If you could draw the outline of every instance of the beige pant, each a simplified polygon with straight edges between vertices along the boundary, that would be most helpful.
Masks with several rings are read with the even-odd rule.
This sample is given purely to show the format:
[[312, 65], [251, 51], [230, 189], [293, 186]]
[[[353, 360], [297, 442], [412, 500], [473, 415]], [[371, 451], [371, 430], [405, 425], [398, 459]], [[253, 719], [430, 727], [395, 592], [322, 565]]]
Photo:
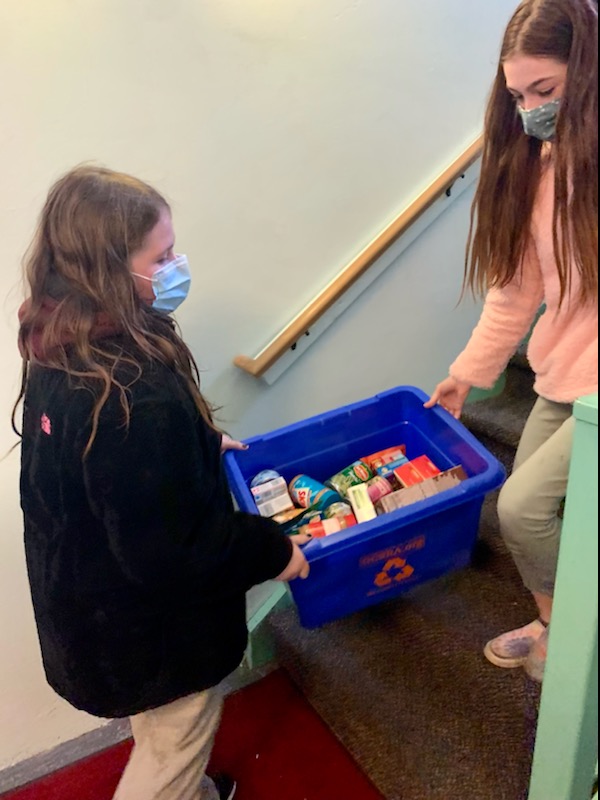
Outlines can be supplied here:
[[511, 553], [525, 585], [529, 590], [553, 597], [562, 522], [557, 512], [566, 494], [574, 427], [572, 405], [556, 403], [540, 397], [536, 402], [524, 428], [515, 459], [512, 473], [502, 488], [498, 502], [498, 513], [502, 536]]
[[215, 688], [193, 694], [158, 708], [132, 716], [130, 720], [134, 742], [134, 749], [112, 800], [219, 800], [214, 784], [205, 774], [214, 739], [220, 720], [223, 700], [219, 690]]

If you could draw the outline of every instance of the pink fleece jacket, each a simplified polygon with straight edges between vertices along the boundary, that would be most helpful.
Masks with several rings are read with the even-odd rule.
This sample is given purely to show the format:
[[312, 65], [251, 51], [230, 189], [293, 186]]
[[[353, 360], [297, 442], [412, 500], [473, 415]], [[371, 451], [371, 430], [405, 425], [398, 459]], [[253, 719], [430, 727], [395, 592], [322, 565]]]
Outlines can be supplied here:
[[[487, 294], [481, 316], [466, 347], [450, 367], [450, 375], [456, 379], [483, 388], [491, 388], [528, 332], [542, 301], [547, 308], [535, 326], [528, 345], [527, 356], [536, 377], [534, 387], [537, 394], [552, 401], [570, 403], [580, 396], [598, 391], [598, 301], [583, 307], [566, 299], [559, 310], [560, 287], [552, 242], [552, 220], [554, 197], [554, 170], [550, 168], [544, 172], [536, 200], [532, 222], [532, 245], [520, 270], [510, 284], [501, 289], [491, 289]], [[576, 299], [579, 287], [579, 275], [574, 269], [570, 297]]]

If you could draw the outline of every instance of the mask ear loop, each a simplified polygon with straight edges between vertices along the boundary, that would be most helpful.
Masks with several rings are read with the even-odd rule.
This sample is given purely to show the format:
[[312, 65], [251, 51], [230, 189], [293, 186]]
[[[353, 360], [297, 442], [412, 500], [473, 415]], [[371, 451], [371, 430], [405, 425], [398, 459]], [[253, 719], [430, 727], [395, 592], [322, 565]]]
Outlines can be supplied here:
[[147, 280], [153, 281], [157, 276], [163, 273], [167, 270], [175, 268], [182, 261], [188, 260], [185, 254], [177, 254], [172, 260], [162, 266], [154, 272], [153, 276], [150, 277], [139, 275], [136, 273], [130, 273], [133, 275], [137, 275]]

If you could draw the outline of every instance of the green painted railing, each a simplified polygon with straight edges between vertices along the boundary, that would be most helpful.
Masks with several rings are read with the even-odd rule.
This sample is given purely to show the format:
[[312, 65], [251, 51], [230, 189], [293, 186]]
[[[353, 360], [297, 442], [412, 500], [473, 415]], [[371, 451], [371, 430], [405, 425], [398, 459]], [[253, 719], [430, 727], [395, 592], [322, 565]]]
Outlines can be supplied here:
[[532, 771], [528, 800], [590, 800], [597, 767], [598, 723], [598, 427], [598, 394], [579, 399], [574, 405], [574, 414], [576, 421], [568, 490], [562, 532], [547, 662], [542, 690]]

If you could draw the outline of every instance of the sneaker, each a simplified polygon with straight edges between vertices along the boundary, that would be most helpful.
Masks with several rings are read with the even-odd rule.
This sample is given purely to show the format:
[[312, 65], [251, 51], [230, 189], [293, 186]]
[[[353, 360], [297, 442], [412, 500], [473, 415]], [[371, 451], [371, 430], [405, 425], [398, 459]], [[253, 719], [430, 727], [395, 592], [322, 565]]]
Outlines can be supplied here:
[[236, 781], [226, 774], [219, 774], [211, 777], [217, 790], [219, 796], [219, 800], [233, 800], [236, 793], [237, 785]]
[[524, 665], [533, 646], [546, 630], [546, 624], [539, 618], [522, 627], [505, 633], [491, 640], [485, 645], [484, 652], [485, 657], [494, 665], [504, 668], [514, 668]]
[[548, 628], [547, 627], [533, 645], [524, 664], [524, 670], [529, 677], [536, 682], [541, 683], [543, 679], [545, 665], [547, 653], [548, 635]]

